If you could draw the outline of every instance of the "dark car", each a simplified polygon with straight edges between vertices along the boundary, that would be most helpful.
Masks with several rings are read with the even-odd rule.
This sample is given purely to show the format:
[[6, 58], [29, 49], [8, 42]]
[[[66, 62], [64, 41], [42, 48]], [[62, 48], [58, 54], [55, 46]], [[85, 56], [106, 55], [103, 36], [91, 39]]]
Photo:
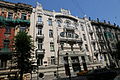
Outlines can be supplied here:
[[114, 80], [114, 79], [117, 75], [117, 73], [108, 69], [95, 69], [97, 70], [92, 70], [88, 72], [85, 76], [86, 76], [88, 80]]

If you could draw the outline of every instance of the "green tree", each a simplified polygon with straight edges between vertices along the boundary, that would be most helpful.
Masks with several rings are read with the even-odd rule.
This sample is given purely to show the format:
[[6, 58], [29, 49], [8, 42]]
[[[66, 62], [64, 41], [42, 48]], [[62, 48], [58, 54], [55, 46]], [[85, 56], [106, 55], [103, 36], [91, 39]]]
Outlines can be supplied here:
[[31, 36], [27, 35], [28, 34], [24, 31], [20, 31], [15, 37], [15, 43], [16, 57], [15, 62], [17, 63], [17, 67], [20, 71], [20, 80], [22, 80], [23, 74], [29, 72], [33, 71], [32, 70], [32, 62], [30, 61], [31, 55], [31, 51], [33, 51], [33, 47], [32, 43]]

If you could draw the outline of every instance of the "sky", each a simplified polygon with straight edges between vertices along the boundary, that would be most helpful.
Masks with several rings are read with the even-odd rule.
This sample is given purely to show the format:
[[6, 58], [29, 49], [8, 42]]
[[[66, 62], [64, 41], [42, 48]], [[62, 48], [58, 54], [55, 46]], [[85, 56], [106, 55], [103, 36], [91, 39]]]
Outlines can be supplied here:
[[120, 25], [120, 0], [4, 0], [7, 1], [18, 3], [17, 2], [29, 4], [35, 6], [36, 4], [36, 2], [38, 2], [42, 4], [43, 8], [44, 9], [53, 11], [51, 10], [55, 10], [56, 12], [60, 11], [61, 8], [63, 8], [71, 11], [71, 13], [73, 16], [77, 16], [81, 18], [85, 16], [86, 15], [87, 17], [91, 17], [92, 20], [96, 20], [97, 18], [101, 19], [99, 20], [102, 21], [106, 20], [106, 22], [109, 21], [112, 23], [110, 24], [117, 23], [115, 24]]

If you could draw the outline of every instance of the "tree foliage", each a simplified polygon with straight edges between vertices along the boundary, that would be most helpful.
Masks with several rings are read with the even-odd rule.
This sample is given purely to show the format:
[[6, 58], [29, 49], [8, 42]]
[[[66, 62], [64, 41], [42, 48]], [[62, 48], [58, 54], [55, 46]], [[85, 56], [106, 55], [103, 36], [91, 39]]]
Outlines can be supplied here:
[[17, 64], [17, 68], [20, 69], [20, 77], [24, 76], [23, 75], [23, 73], [30, 72], [31, 72], [32, 68], [32, 65], [30, 64], [32, 64], [30, 60], [31, 56], [31, 51], [33, 50], [32, 39], [31, 41], [31, 36], [27, 35], [28, 34], [24, 31], [22, 31], [18, 33], [15, 37], [15, 43], [16, 57], [15, 61]]

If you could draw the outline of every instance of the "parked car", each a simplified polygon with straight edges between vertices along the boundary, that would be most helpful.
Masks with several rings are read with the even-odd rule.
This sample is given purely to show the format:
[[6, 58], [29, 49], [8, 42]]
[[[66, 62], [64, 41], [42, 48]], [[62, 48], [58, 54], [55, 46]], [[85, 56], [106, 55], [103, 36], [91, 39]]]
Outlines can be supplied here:
[[112, 80], [116, 77], [117, 73], [108, 69], [104, 68], [102, 69], [97, 69], [89, 71], [86, 75], [88, 79], [89, 80]]
[[120, 80], [120, 74], [118, 75], [113, 79], [116, 80]]

